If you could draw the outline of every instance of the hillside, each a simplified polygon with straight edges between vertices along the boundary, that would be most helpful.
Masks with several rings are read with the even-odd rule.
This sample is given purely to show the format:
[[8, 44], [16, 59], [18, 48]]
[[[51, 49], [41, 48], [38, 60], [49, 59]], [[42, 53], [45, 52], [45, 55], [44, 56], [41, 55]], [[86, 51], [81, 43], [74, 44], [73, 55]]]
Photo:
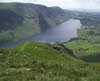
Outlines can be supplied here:
[[75, 57], [71, 51], [72, 50], [67, 49], [63, 44], [57, 43], [55, 45], [51, 46], [50, 44], [46, 43], [34, 42], [27, 41], [23, 42], [17, 46], [13, 48], [0, 48], [0, 81], [99, 81], [100, 79], [100, 64], [86, 63], [75, 58]]
[[44, 31], [49, 28], [57, 25], [69, 19], [70, 18], [69, 14], [60, 8], [58, 7], [48, 7], [41, 5], [26, 3], [0, 3], [0, 43], [5, 43], [6, 41], [6, 43], [10, 41], [16, 41], [32, 35], [33, 34], [34, 34]]
[[73, 38], [69, 41], [71, 42], [66, 43], [65, 46], [66, 46], [71, 49], [72, 49], [75, 55], [76, 56], [80, 59], [81, 59], [88, 62], [100, 62], [100, 14], [98, 13], [91, 13], [93, 14], [87, 13], [89, 14], [82, 15], [80, 19], [82, 24], [82, 26], [79, 30], [78, 28], [78, 37]]

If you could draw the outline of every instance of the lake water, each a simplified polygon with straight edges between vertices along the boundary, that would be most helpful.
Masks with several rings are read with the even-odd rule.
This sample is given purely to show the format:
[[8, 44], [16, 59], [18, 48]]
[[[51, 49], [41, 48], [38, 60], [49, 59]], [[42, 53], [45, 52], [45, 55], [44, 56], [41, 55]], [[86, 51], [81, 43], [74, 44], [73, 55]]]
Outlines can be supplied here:
[[81, 25], [80, 20], [71, 19], [55, 27], [51, 27], [51, 28], [44, 32], [42, 32], [38, 34], [32, 36], [22, 40], [21, 41], [13, 42], [0, 46], [1, 47], [11, 47], [15, 46], [20, 43], [20, 42], [29, 40], [30, 41], [36, 41], [43, 42], [47, 42], [51, 44], [54, 44], [56, 42], [60, 42], [61, 43], [66, 42], [72, 38], [72, 37], [76, 37], [77, 35], [77, 29], [80, 28]]

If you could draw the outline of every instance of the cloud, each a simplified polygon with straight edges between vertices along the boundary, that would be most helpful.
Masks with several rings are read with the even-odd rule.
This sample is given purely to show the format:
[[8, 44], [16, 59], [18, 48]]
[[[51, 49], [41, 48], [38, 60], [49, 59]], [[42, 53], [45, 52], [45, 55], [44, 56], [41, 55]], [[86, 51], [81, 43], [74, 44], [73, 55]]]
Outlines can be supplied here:
[[78, 8], [91, 9], [100, 9], [100, 5], [99, 7], [100, 3], [100, 0], [0, 0], [0, 2], [18, 2], [31, 3], [42, 4], [48, 6], [59, 6], [63, 8]]

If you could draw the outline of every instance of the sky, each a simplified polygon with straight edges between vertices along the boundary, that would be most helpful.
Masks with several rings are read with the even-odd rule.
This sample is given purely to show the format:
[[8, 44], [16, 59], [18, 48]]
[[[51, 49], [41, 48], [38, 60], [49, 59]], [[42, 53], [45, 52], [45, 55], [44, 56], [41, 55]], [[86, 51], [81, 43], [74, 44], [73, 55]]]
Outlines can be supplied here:
[[85, 9], [93, 9], [100, 10], [100, 0], [0, 0], [0, 2], [18, 2], [31, 3], [40, 4], [45, 5], [50, 7], [51, 6], [57, 6], [61, 7], [65, 9], [70, 8], [75, 8], [82, 9], [80, 8]]

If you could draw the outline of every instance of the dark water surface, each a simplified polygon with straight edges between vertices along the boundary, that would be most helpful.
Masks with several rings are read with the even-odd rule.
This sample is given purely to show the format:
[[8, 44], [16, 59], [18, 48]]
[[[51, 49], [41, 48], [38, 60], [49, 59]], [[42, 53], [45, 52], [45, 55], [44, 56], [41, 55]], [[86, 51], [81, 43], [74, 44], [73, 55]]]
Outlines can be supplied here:
[[1, 47], [11, 47], [15, 46], [20, 43], [20, 42], [29, 40], [30, 41], [36, 41], [43, 42], [47, 42], [51, 44], [55, 43], [56, 42], [61, 42], [59, 43], [66, 42], [69, 40], [70, 40], [70, 38], [78, 36], [77, 35], [77, 29], [80, 28], [81, 25], [80, 20], [71, 19], [55, 27], [53, 27], [44, 32], [42, 32], [38, 34], [32, 36], [22, 40], [21, 41], [13, 42], [0, 46]]

